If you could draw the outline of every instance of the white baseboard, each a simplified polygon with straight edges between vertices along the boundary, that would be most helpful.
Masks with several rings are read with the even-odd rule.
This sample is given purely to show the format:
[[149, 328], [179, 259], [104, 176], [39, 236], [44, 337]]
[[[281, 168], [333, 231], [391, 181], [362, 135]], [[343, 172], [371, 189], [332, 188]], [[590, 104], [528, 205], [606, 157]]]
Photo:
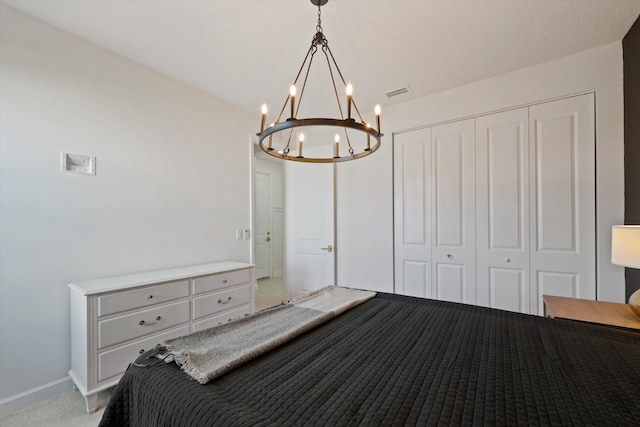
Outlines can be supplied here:
[[4, 399], [0, 400], [0, 412], [11, 411], [54, 396], [61, 393], [73, 390], [73, 384], [70, 377], [68, 376], [37, 387]]

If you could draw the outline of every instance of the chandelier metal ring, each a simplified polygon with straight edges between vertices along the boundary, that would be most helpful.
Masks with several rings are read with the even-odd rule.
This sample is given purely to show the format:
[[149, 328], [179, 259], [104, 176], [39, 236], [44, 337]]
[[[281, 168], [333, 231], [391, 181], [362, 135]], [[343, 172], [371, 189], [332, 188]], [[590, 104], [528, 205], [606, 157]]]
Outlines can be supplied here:
[[[352, 160], [364, 157], [373, 153], [380, 147], [382, 134], [378, 132], [373, 128], [362, 123], [357, 122], [353, 119], [308, 118], [306, 119], [290, 119], [266, 128], [263, 132], [259, 133], [259, 144], [261, 149], [272, 156], [288, 160], [294, 161], [316, 163], [332, 163]], [[280, 152], [275, 149], [264, 144], [263, 141], [274, 134], [288, 129], [292, 129], [307, 126], [329, 126], [341, 128], [347, 128], [363, 132], [373, 139], [376, 142], [360, 153], [350, 153], [348, 156], [327, 158], [301, 157], [289, 156], [287, 152]]]

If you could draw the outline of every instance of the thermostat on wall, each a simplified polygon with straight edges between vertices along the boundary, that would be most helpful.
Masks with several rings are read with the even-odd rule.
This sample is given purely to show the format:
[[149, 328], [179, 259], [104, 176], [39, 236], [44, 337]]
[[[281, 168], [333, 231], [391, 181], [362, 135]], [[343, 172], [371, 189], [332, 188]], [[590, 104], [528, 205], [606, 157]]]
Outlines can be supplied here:
[[77, 173], [84, 174], [95, 175], [95, 164], [96, 158], [94, 157], [72, 154], [61, 152], [61, 158], [62, 162], [61, 167], [63, 172]]

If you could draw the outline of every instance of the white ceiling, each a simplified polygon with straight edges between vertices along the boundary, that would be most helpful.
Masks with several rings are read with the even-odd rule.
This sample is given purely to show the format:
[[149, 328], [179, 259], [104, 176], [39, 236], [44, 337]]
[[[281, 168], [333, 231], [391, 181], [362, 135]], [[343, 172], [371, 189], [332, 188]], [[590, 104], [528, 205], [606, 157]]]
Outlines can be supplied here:
[[[322, 9], [322, 25], [332, 51], [346, 79], [354, 84], [354, 98], [363, 112], [371, 111], [376, 102], [386, 106], [538, 63], [621, 40], [640, 13], [640, 0], [331, 0]], [[315, 33], [318, 9], [307, 0], [0, 0], [5, 4], [257, 114], [263, 101], [279, 110]], [[385, 93], [407, 85], [413, 89], [412, 93], [388, 100]], [[326, 61], [317, 55], [311, 79], [317, 67], [326, 68]], [[305, 97], [315, 101], [315, 91]]]

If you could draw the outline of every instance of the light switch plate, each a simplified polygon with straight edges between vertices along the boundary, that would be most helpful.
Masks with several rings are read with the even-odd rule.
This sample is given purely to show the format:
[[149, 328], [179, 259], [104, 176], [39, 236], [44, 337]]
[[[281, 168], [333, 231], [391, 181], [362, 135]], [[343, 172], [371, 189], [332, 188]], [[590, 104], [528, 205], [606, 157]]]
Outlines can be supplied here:
[[61, 168], [63, 172], [76, 173], [82, 174], [95, 175], [95, 168], [96, 158], [89, 156], [79, 155], [62, 152], [61, 155]]

